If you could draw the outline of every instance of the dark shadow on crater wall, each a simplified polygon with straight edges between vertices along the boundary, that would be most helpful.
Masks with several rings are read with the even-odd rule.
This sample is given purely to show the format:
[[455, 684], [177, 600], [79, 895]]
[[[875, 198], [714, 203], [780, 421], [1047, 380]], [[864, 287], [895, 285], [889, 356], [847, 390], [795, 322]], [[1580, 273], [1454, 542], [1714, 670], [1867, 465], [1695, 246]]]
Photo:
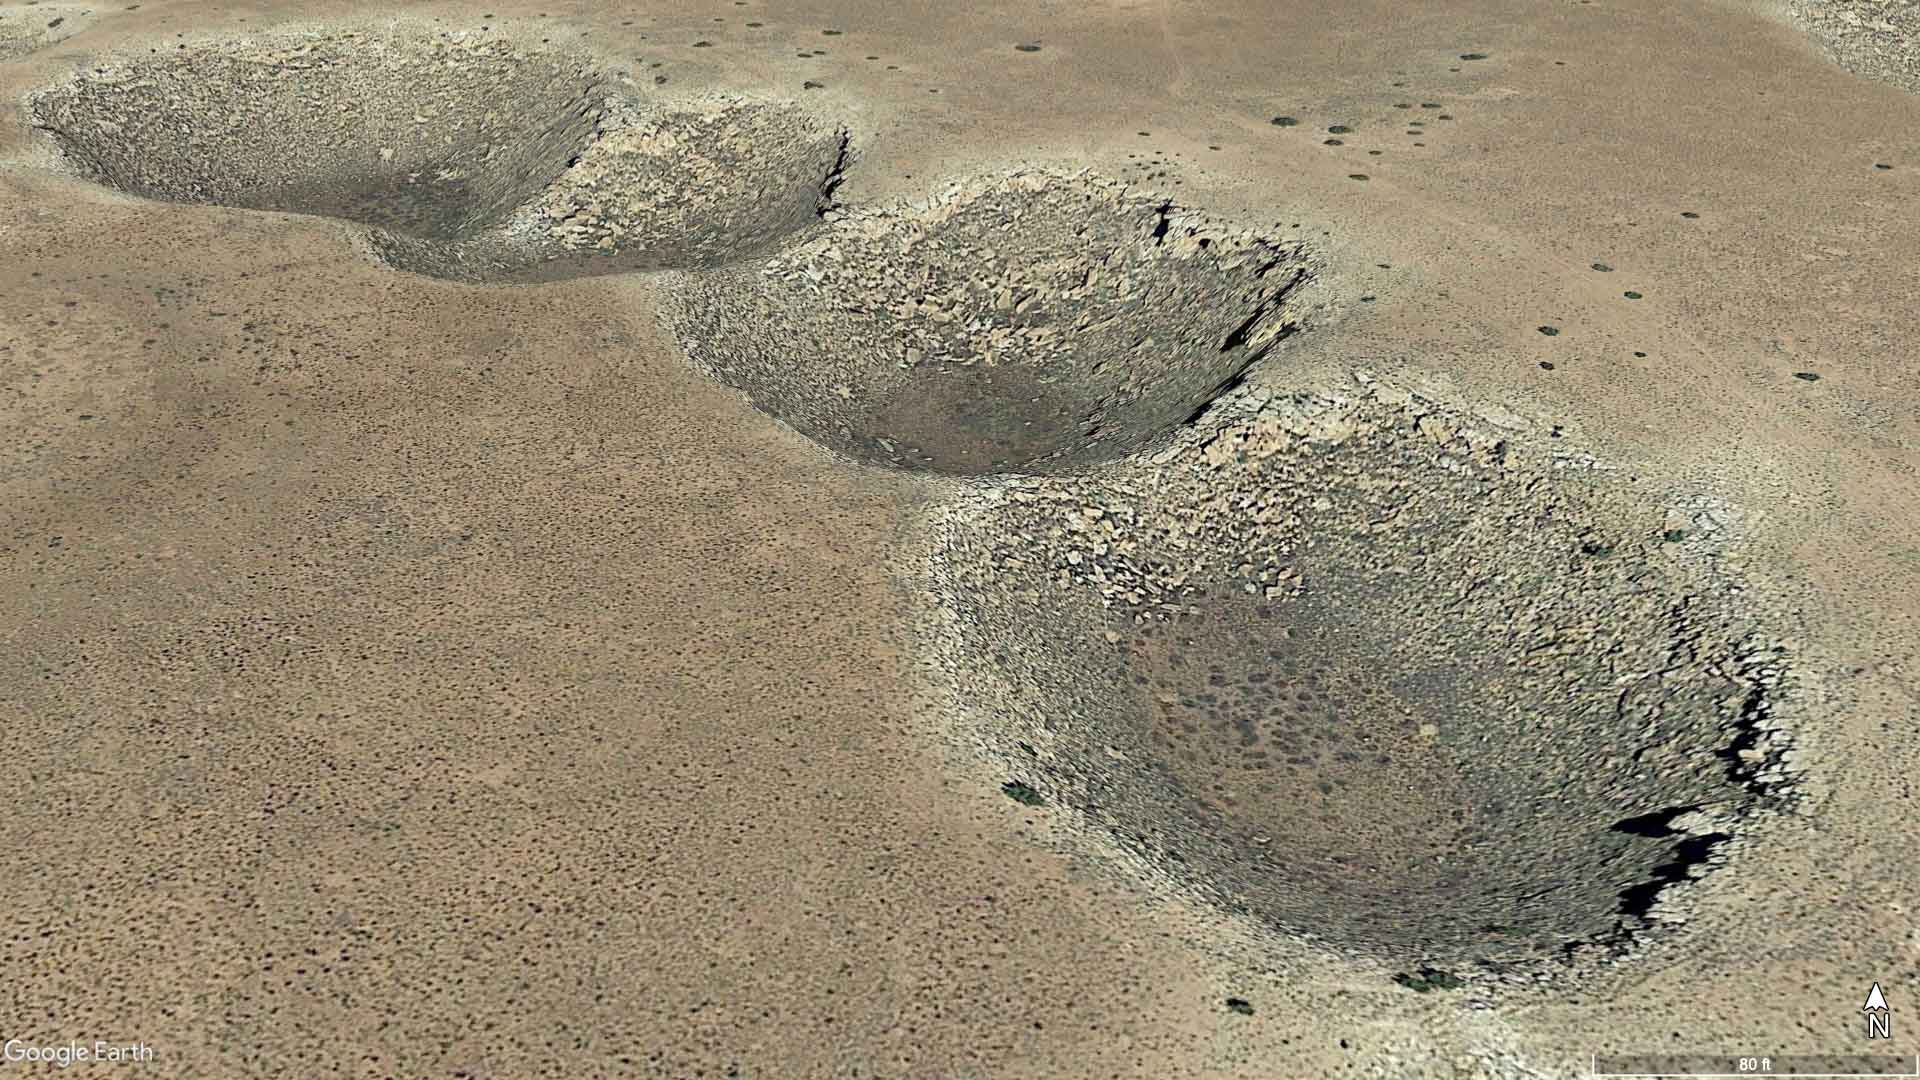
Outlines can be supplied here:
[[698, 366], [747, 394], [756, 405], [829, 447], [877, 465], [956, 474], [1063, 470], [1105, 461], [1143, 448], [1188, 421], [1300, 325], [1295, 299], [1312, 272], [1307, 249], [1226, 227], [1098, 176], [1034, 170], [962, 183], [924, 207], [852, 212], [757, 263], [684, 280], [670, 301], [669, 323]]
[[340, 33], [201, 47], [104, 63], [31, 97], [30, 111], [76, 170], [99, 183], [158, 200], [333, 217], [367, 226], [375, 254], [399, 269], [462, 281], [531, 283], [610, 273], [720, 265], [764, 253], [797, 231], [816, 225], [851, 157], [848, 132], [790, 104], [734, 98], [654, 105], [626, 95], [586, 64], [557, 51], [517, 49], [507, 42], [421, 35], [378, 37]]
[[[1656, 533], [1621, 533], [1633, 516], [1560, 480], [1505, 463], [1505, 451], [1464, 446], [1459, 422], [1368, 403], [1313, 412], [1221, 415], [1163, 466], [1136, 460], [1115, 474], [1028, 480], [1022, 499], [978, 503], [946, 531], [934, 574], [948, 629], [933, 640], [972, 730], [1047, 801], [1080, 812], [1142, 860], [1259, 926], [1393, 962], [1537, 969], [1586, 948], [1615, 949], [1647, 930], [1658, 900], [1712, 861], [1730, 826], [1770, 798], [1767, 786], [1721, 765], [1729, 745], [1763, 745], [1746, 702], [1779, 694], [1779, 657], [1730, 595], [1711, 589]], [[1716, 808], [1714, 832], [1681, 833], [1670, 823], [1702, 805]]]

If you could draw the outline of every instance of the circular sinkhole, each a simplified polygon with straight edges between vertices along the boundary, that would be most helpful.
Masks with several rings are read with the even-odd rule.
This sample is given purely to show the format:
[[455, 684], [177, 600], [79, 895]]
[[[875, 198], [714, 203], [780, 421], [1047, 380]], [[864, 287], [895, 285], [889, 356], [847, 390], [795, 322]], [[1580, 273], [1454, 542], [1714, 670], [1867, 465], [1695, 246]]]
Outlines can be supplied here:
[[160, 200], [338, 217], [404, 235], [442, 241], [465, 239], [504, 222], [510, 211], [542, 190], [589, 141], [600, 104], [599, 80], [585, 66], [555, 53], [530, 53], [498, 38], [386, 35], [344, 32], [194, 45], [112, 60], [34, 95], [29, 104], [35, 123], [54, 137], [68, 161], [91, 179], [133, 194]]
[[799, 231], [818, 224], [852, 159], [848, 129], [790, 103], [737, 97], [716, 97], [668, 105], [620, 100], [609, 107], [596, 136], [553, 183], [516, 211], [500, 234], [453, 246], [376, 232], [375, 245], [383, 259], [401, 267], [451, 278], [529, 283], [621, 272], [713, 268], [761, 255]]
[[1784, 673], [1781, 647], [1662, 521], [1591, 480], [1535, 462], [1418, 399], [1303, 395], [1261, 400], [1242, 392], [1162, 452], [1077, 476], [1023, 477], [948, 510], [931, 565], [937, 607], [929, 637], [965, 740], [1035, 800], [1063, 805], [1116, 841], [1128, 861], [1270, 931], [1427, 970], [1532, 968], [1597, 946], [1615, 949], [1655, 929], [1670, 887], [1701, 872], [1741, 823], [1773, 798], [1785, 739], [1772, 731]]
[[869, 462], [910, 469], [963, 474], [1048, 470], [1100, 461], [1145, 447], [1192, 417], [1298, 325], [1297, 298], [1315, 263], [1304, 247], [1221, 226], [1159, 198], [1091, 174], [1031, 169], [963, 182], [924, 204], [830, 213], [828, 227], [792, 242], [764, 261], [680, 278], [662, 312], [697, 367], [746, 393], [755, 405], [832, 449]]
[[490, 36], [339, 31], [160, 49], [103, 63], [29, 97], [29, 111], [76, 171], [97, 182], [152, 199], [334, 217], [365, 225], [375, 254], [401, 269], [467, 281], [541, 281], [620, 271], [712, 265], [759, 251], [817, 218], [847, 158], [846, 132], [782, 103], [718, 98], [668, 106], [634, 100], [584, 60]]

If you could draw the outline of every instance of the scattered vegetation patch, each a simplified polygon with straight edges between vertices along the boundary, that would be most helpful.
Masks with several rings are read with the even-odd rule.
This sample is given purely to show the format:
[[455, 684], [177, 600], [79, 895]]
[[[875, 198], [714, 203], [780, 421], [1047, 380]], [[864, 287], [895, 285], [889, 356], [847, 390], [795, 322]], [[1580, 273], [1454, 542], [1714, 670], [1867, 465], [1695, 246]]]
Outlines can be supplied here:
[[1020, 780], [1009, 780], [1002, 784], [1002, 791], [1010, 798], [1018, 802], [1031, 807], [1037, 807], [1045, 804], [1045, 799], [1037, 790]]
[[1417, 993], [1427, 993], [1437, 991], [1449, 991], [1459, 989], [1467, 985], [1466, 981], [1447, 971], [1429, 968], [1423, 968], [1418, 971], [1394, 975], [1394, 983]]

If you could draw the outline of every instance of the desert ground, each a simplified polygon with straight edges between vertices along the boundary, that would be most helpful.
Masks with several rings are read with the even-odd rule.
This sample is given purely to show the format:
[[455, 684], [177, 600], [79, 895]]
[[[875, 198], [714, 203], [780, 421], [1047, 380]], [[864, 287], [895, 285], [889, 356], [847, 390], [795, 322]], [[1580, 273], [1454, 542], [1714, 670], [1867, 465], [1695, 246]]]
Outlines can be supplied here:
[[[1916, 476], [1920, 260], [1920, 10], [1909, 4], [1489, 0], [1431, 5], [1172, 1], [954, 5], [823, 2], [49, 3], [0, 4], [0, 968], [0, 1035], [24, 1073], [201, 1077], [1580, 1077], [1604, 1054], [1914, 1055], [1920, 994]], [[1876, 982], [1890, 1003], [1892, 1039], [1867, 1040], [1861, 1002]], [[43, 1060], [99, 1040], [138, 1060]]]

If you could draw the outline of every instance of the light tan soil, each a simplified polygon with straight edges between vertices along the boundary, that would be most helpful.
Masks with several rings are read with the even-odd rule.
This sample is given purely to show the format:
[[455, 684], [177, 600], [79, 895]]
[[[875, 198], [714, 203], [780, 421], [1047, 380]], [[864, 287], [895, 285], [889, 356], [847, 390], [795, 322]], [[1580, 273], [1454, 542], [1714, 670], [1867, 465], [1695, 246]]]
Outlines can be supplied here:
[[[152, 1076], [1575, 1077], [1608, 1051], [1867, 1053], [1859, 1005], [1876, 979], [1895, 1008], [1892, 1052], [1911, 1054], [1920, 947], [1913, 925], [1919, 549], [1913, 330], [1920, 285], [1920, 102], [1890, 77], [1850, 73], [1812, 17], [1753, 5], [1479, 1], [1449, 5], [1148, 2], [920, 6], [875, 2], [418, 5], [397, 28], [353, 6], [150, 2], [0, 7], [0, 747], [11, 783], [0, 830], [0, 1041], [147, 1043]], [[1250, 368], [1230, 404], [1382, 390], [1608, 489], [1599, 503], [1527, 489], [1625, 534], [1687, 533], [1714, 565], [1714, 599], [1753, 616], [1777, 645], [1794, 800], [1741, 819], [1701, 880], [1674, 888], [1660, 928], [1527, 988], [1462, 965], [1463, 986], [1399, 985], [1460, 928], [1444, 917], [1377, 934], [1346, 910], [1306, 936], [1314, 895], [1392, 906], [1392, 889], [1274, 888], [1264, 930], [1009, 760], [929, 620], [950, 605], [932, 553], [1015, 481], [951, 478], [839, 458], [703, 373], [665, 323], [685, 278], [808, 242], [825, 200], [864, 214], [1021, 166], [1095, 170], [1269, 239], [1312, 248], [1316, 270], [1293, 332]], [[528, 240], [544, 206], [586, 231], [551, 233], [568, 258], [636, 237], [632, 270], [518, 285], [393, 257], [416, 218], [369, 220], [363, 204], [246, 202], [234, 190], [146, 191], [62, 151], [28, 96], [94, 70], [264, 35], [349, 28], [555, 50], [644, 108], [562, 123], [498, 164], [453, 231]], [[613, 155], [598, 175], [651, 190], [764, 166], [777, 185], [719, 185], [636, 233], [554, 149], [648, 117], [742, 100], [808, 117], [761, 157]], [[1437, 753], [1428, 791], [1388, 768], [1343, 779], [1408, 791], [1374, 856], [1443, 849], [1456, 823], [1421, 827], [1465, 788]], [[1604, 921], [1605, 889], [1646, 882], [1652, 846], [1622, 839], [1619, 880], [1574, 862], [1586, 919]], [[1606, 807], [1601, 770], [1550, 828], [1590, 832], [1670, 804]], [[1255, 415], [1219, 410], [1161, 434], [1184, 446]], [[1326, 813], [1297, 830], [1303, 851], [1339, 852]], [[889, 423], [932, 424], [940, 409], [889, 399]], [[1472, 904], [1541, 869], [1492, 860], [1501, 875]], [[1290, 818], [1270, 802], [1245, 811], [1267, 835]], [[1708, 743], [1679, 742], [1663, 793]], [[1085, 465], [1140, 480], [1145, 457]], [[653, 244], [714, 214], [724, 227]], [[1000, 451], [960, 445], [963, 472]], [[1171, 663], [1144, 634], [1135, 663]], [[1725, 823], [1678, 815], [1690, 836]], [[1303, 779], [1287, 800], [1330, 797]], [[1571, 737], [1568, 762], [1601, 760]]]

